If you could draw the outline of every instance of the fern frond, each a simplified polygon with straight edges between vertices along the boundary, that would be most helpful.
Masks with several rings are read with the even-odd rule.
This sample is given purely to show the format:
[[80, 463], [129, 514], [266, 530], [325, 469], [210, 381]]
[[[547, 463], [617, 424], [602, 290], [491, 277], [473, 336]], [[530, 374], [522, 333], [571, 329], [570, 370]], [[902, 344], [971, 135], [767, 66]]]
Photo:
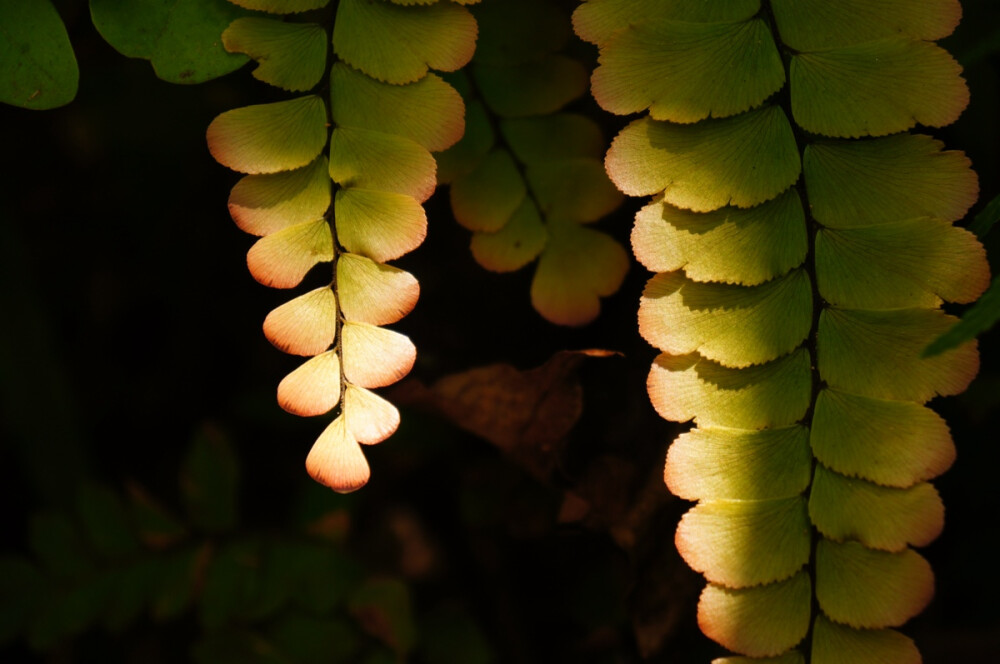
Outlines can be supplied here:
[[671, 445], [663, 474], [669, 490], [699, 503], [682, 518], [675, 539], [682, 557], [709, 581], [699, 601], [698, 622], [706, 635], [741, 655], [717, 659], [716, 664], [756, 661], [819, 664], [918, 663], [919, 655], [911, 640], [894, 630], [925, 608], [933, 593], [933, 575], [927, 562], [911, 548], [931, 543], [943, 526], [943, 502], [929, 481], [946, 470], [956, 456], [948, 427], [924, 402], [963, 391], [979, 368], [974, 342], [929, 359], [920, 355], [954, 320], [939, 309], [944, 301], [973, 302], [990, 283], [984, 250], [972, 233], [952, 226], [972, 206], [979, 188], [966, 158], [924, 135], [902, 133], [915, 125], [942, 126], [955, 120], [969, 101], [956, 61], [931, 41], [951, 33], [961, 13], [956, 0], [865, 2], [861, 0], [728, 0], [724, 2], [585, 0], [573, 16], [577, 33], [601, 49], [592, 89], [599, 104], [613, 113], [648, 112], [621, 131], [605, 158], [609, 176], [627, 195], [656, 197], [638, 214], [632, 237], [636, 257], [654, 272], [639, 306], [640, 333], [660, 350], [647, 384], [654, 407], [665, 419], [697, 425]]
[[[360, 445], [380, 443], [397, 429], [400, 415], [393, 405], [369, 390], [397, 382], [411, 370], [417, 352], [408, 337], [382, 326], [397, 322], [414, 308], [420, 289], [414, 276], [385, 264], [417, 248], [426, 235], [427, 218], [421, 204], [434, 192], [436, 165], [432, 153], [456, 143], [464, 132], [464, 104], [456, 91], [428, 69], [453, 70], [462, 67], [473, 55], [477, 32], [476, 21], [465, 7], [453, 3], [341, 0], [331, 26], [258, 17], [237, 19], [222, 36], [227, 49], [243, 52], [260, 63], [253, 76], [288, 91], [308, 91], [328, 76], [329, 100], [319, 94], [227, 111], [214, 120], [208, 131], [209, 148], [219, 163], [249, 174], [234, 187], [230, 200], [231, 215], [242, 229], [261, 237], [248, 253], [248, 266], [255, 279], [271, 287], [295, 288], [318, 263], [330, 264], [330, 282], [276, 308], [264, 319], [264, 335], [280, 350], [309, 358], [278, 385], [278, 405], [295, 415], [318, 416], [339, 408], [339, 413], [321, 434], [306, 459], [307, 470], [318, 481], [342, 492], [357, 490], [369, 480], [370, 471]], [[235, 4], [276, 14], [298, 13], [325, 6], [325, 0], [233, 0]], [[335, 61], [328, 63], [330, 35]]]

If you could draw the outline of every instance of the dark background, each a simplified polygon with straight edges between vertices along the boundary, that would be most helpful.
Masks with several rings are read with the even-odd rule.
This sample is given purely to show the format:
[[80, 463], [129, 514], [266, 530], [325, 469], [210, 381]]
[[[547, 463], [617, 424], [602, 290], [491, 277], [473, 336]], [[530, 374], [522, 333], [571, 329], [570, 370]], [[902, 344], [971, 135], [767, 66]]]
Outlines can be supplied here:
[[[83, 2], [59, 2], [81, 67], [80, 94], [68, 107], [42, 112], [0, 107], [0, 275], [0, 467], [6, 470], [0, 506], [6, 552], [26, 553], [30, 516], [42, 510], [72, 511], [78, 484], [86, 477], [117, 489], [136, 481], [168, 505], [178, 505], [177, 473], [192, 437], [207, 425], [230, 440], [240, 459], [241, 532], [288, 530], [293, 505], [312, 490], [302, 460], [327, 419], [304, 420], [282, 413], [273, 398], [276, 384], [297, 362], [270, 347], [259, 329], [265, 313], [289, 297], [256, 284], [245, 269], [245, 253], [254, 240], [237, 229], [225, 210], [228, 192], [239, 176], [214, 163], [205, 146], [204, 129], [219, 112], [260, 100], [262, 86], [243, 71], [201, 86], [176, 86], [156, 79], [148, 63], [119, 56], [96, 34]], [[332, 499], [352, 516], [344, 546], [373, 572], [405, 579], [412, 589], [417, 614], [442, 597], [459, 603], [480, 626], [496, 661], [638, 662], [640, 648], [629, 622], [666, 614], [656, 661], [705, 662], [718, 650], [697, 631], [693, 615], [700, 579], [672, 554], [673, 524], [688, 505], [664, 495], [639, 530], [647, 540], [626, 551], [610, 532], [626, 508], [605, 519], [558, 522], [565, 491], [596, 475], [597, 496], [635, 506], [644, 499], [643, 486], [659, 473], [666, 446], [679, 429], [654, 415], [643, 382], [654, 352], [638, 337], [634, 313], [647, 274], [635, 265], [619, 294], [605, 301], [600, 321], [581, 330], [555, 329], [529, 307], [530, 269], [502, 277], [481, 271], [468, 254], [468, 234], [451, 220], [445, 191], [428, 202], [429, 234], [424, 246], [397, 263], [419, 278], [423, 293], [415, 311], [395, 327], [412, 337], [420, 353], [412, 376], [426, 383], [453, 372], [499, 361], [531, 369], [561, 349], [609, 348], [625, 357], [588, 361], [582, 372], [586, 413], [561, 452], [559, 472], [542, 483], [493, 446], [421, 411], [404, 409], [401, 432], [368, 453], [373, 481], [356, 496]], [[966, 394], [934, 404], [951, 424], [960, 455], [954, 467], [936, 483], [948, 510], [945, 534], [925, 551], [937, 574], [936, 601], [903, 630], [915, 638], [929, 664], [987, 658], [1000, 651], [1000, 585], [995, 562], [998, 509], [996, 433], [1000, 427], [1000, 340], [995, 332], [982, 339], [982, 371]], [[988, 0], [967, 1], [961, 28], [943, 44], [964, 62], [973, 102], [955, 126], [929, 132], [970, 155], [981, 179], [981, 206], [1000, 192], [1000, 105], [997, 50], [1000, 7]], [[184, 661], [201, 628], [191, 616], [165, 625], [143, 617], [125, 633], [111, 637], [95, 628], [39, 657], [16, 640], [0, 658], [6, 661]], [[435, 561], [431, 574], [408, 573], [405, 538], [393, 529], [402, 513], [430, 544]], [[631, 200], [601, 226], [627, 244], [630, 221], [640, 202]], [[614, 472], [600, 473], [609, 458], [622, 466], [623, 487], [611, 487]], [[997, 233], [986, 242], [997, 270]]]

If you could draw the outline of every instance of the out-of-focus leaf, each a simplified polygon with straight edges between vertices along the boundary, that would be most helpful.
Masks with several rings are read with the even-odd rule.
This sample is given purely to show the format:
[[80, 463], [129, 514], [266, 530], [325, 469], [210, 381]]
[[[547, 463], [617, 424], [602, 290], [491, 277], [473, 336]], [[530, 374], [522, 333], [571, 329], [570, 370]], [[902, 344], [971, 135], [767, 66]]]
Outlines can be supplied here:
[[993, 280], [989, 288], [973, 306], [963, 315], [962, 319], [947, 331], [932, 342], [922, 353], [922, 357], [932, 357], [955, 348], [989, 330], [1000, 318], [1000, 275]]
[[360, 633], [356, 627], [342, 619], [325, 619], [296, 614], [292, 614], [283, 617], [268, 628], [267, 637], [281, 653], [297, 664], [327, 664], [333, 662], [341, 662], [354, 661], [361, 647]]
[[138, 536], [146, 546], [155, 549], [162, 549], [182, 539], [187, 533], [182, 524], [164, 508], [160, 505], [138, 484], [130, 483], [127, 487], [130, 503], [131, 518], [137, 529]]
[[338, 551], [328, 547], [311, 545], [302, 547], [297, 553], [298, 559], [296, 563], [305, 570], [305, 584], [296, 597], [298, 606], [317, 614], [325, 614], [344, 602], [350, 593], [356, 589], [360, 582], [363, 572], [359, 564]]
[[260, 559], [259, 548], [256, 542], [243, 541], [231, 543], [222, 548], [210, 563], [205, 573], [205, 582], [200, 600], [199, 615], [202, 624], [207, 631], [215, 630], [246, 614], [258, 592], [260, 577]]
[[456, 606], [441, 606], [431, 611], [420, 623], [421, 642], [420, 649], [426, 661], [430, 664], [490, 664], [497, 661], [497, 656], [480, 627], [464, 609]]
[[86, 483], [79, 488], [77, 504], [78, 510], [85, 534], [92, 548], [100, 555], [107, 558], [119, 558], [135, 553], [138, 549], [138, 542], [129, 522], [124, 506], [118, 496], [109, 488], [92, 483]]
[[0, 102], [11, 104], [25, 108], [43, 110], [65, 105], [74, 99], [78, 88], [79, 70], [65, 27], [59, 15], [49, 0], [6, 0], [0, 3]]
[[273, 645], [260, 636], [246, 631], [231, 631], [207, 636], [197, 643], [192, 650], [193, 660], [199, 664], [289, 664], [289, 660], [281, 656]]
[[118, 0], [90, 0], [90, 8], [94, 25], [103, 38], [123, 55], [150, 60], [158, 78], [174, 83], [191, 84], [205, 82], [233, 71], [249, 61], [245, 55], [228, 53], [222, 45], [221, 34], [232, 21], [251, 13], [224, 0], [131, 0], [125, 3]]
[[575, 370], [585, 357], [608, 357], [616, 353], [604, 350], [560, 351], [543, 365], [533, 370], [523, 371], [506, 364], [489, 365], [444, 377], [428, 388], [411, 381], [408, 386], [409, 393], [398, 392], [396, 401], [428, 407], [440, 413], [458, 426], [486, 439], [520, 460], [539, 477], [546, 477], [555, 463], [559, 444], [577, 421], [582, 411], [582, 389], [575, 377]]
[[230, 530], [236, 525], [238, 469], [236, 458], [227, 439], [219, 430], [211, 426], [205, 426], [195, 437], [181, 470], [181, 493], [192, 522], [210, 532], [222, 532]]
[[250, 616], [255, 619], [272, 615], [293, 600], [302, 608], [318, 614], [325, 614], [343, 602], [360, 580], [361, 570], [353, 561], [329, 546], [320, 543], [277, 540], [261, 548], [260, 578], [257, 596], [250, 610]]
[[1000, 195], [990, 201], [976, 216], [968, 228], [973, 233], [982, 240], [990, 231], [994, 225], [1000, 218]]
[[154, 594], [151, 610], [152, 617], [157, 620], [165, 620], [173, 618], [185, 610], [191, 604], [196, 587], [200, 584], [211, 555], [211, 546], [207, 544], [197, 548], [186, 548], [173, 553], [171, 557], [164, 563], [158, 586]]
[[0, 558], [0, 644], [8, 641], [14, 637], [22, 630], [40, 599], [44, 591], [44, 580], [37, 568], [24, 558], [12, 556]]
[[399, 655], [405, 655], [412, 651], [416, 643], [417, 634], [413, 616], [409, 588], [403, 583], [394, 579], [383, 578], [369, 580], [352, 595], [349, 604], [350, 611], [359, 622], [362, 629], [384, 643]]
[[92, 569], [93, 565], [86, 552], [77, 529], [64, 515], [41, 513], [33, 516], [30, 523], [29, 545], [42, 564], [54, 577], [79, 578]]
[[166, 562], [163, 558], [155, 557], [140, 561], [114, 573], [114, 589], [110, 598], [104, 618], [104, 625], [111, 633], [119, 633], [129, 626], [151, 602], [159, 587]]

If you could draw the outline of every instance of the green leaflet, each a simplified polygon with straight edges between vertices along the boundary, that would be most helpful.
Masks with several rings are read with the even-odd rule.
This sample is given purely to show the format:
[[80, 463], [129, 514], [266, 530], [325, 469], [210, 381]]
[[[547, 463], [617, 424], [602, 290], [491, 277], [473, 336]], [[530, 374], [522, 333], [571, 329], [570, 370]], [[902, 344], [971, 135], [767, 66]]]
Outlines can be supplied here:
[[63, 22], [49, 0], [9, 1], [0, 4], [0, 102], [37, 110], [51, 109], [69, 103], [76, 95], [79, 77], [79, 69]]
[[698, 624], [708, 636], [730, 649], [757, 657], [780, 655], [796, 645], [805, 637], [809, 627], [808, 605], [811, 600], [810, 578], [806, 572], [800, 572], [787, 581], [751, 588], [735, 589], [709, 584], [702, 593], [698, 607]]
[[802, 264], [808, 249], [808, 241], [803, 210], [798, 192], [790, 190], [772, 200], [748, 209], [727, 207], [705, 213], [697, 213], [677, 208], [658, 199], [648, 205], [637, 214], [632, 233], [632, 247], [637, 259], [648, 269], [655, 272], [670, 272], [682, 269], [688, 278], [700, 282], [716, 281], [752, 286], [771, 280]]
[[910, 548], [931, 543], [943, 526], [943, 505], [930, 480], [947, 470], [956, 454], [946, 423], [923, 403], [964, 390], [979, 366], [975, 344], [952, 344], [944, 356], [922, 357], [926, 347], [955, 321], [940, 310], [944, 302], [974, 302], [991, 279], [984, 250], [972, 233], [952, 225], [973, 205], [979, 188], [967, 158], [927, 136], [901, 133], [915, 125], [940, 126], [953, 122], [969, 101], [957, 62], [931, 41], [952, 33], [961, 12], [957, 1], [774, 0], [770, 2], [659, 3], [588, 0], [573, 15], [577, 34], [599, 46], [599, 66], [593, 76], [593, 95], [606, 110], [622, 114], [649, 111], [620, 131], [605, 159], [610, 178], [627, 195], [656, 197], [637, 214], [632, 236], [634, 255], [653, 272], [639, 306], [640, 333], [661, 351], [646, 381], [651, 401], [663, 418], [698, 425], [671, 444], [663, 475], [669, 489], [699, 503], [682, 518], [675, 539], [683, 558], [709, 581], [699, 605], [699, 625], [707, 636], [739, 654], [717, 662], [899, 663], [920, 661], [911, 641], [885, 627], [899, 626], [923, 609], [932, 594], [933, 578], [927, 562]]
[[246, 56], [227, 53], [219, 37], [223, 30], [235, 19], [249, 14], [225, 0], [137, 0], [124, 4], [116, 0], [90, 0], [90, 6], [94, 25], [105, 39], [123, 55], [149, 60], [159, 78], [175, 83], [190, 84], [205, 82], [233, 71], [247, 62]]
[[768, 28], [762, 20], [732, 23], [699, 23], [656, 21], [631, 26], [601, 53], [600, 66], [594, 72], [592, 83], [594, 96], [605, 109], [620, 114], [628, 114], [648, 110], [653, 119], [684, 123], [696, 122], [707, 117], [725, 117], [744, 112], [758, 105], [785, 84], [784, 69]]
[[694, 352], [728, 367], [744, 367], [773, 360], [795, 349], [806, 337], [811, 326], [812, 295], [809, 277], [803, 271], [796, 271], [786, 276], [756, 287], [747, 287], [724, 284], [706, 284], [689, 281], [677, 273], [658, 274], [649, 281], [644, 291], [639, 308], [639, 331], [648, 342], [659, 349], [675, 355], [682, 355]]
[[[699, 212], [707, 212], [728, 205], [746, 208], [768, 201], [791, 186], [799, 176], [800, 164], [793, 133], [784, 113], [778, 106], [769, 107], [721, 120], [711, 120], [688, 127], [643, 118], [635, 121], [619, 133], [608, 152], [606, 164], [611, 179], [624, 193], [635, 196], [664, 193], [664, 200], [674, 206]], [[755, 178], [740, 177], [745, 172], [755, 172]]]
[[253, 72], [254, 78], [290, 91], [304, 92], [316, 86], [324, 74], [327, 56], [327, 42], [326, 33], [321, 26], [314, 24], [293, 24], [265, 18], [250, 17], [234, 20], [222, 34], [223, 43], [227, 51], [243, 53], [258, 61], [259, 65]]

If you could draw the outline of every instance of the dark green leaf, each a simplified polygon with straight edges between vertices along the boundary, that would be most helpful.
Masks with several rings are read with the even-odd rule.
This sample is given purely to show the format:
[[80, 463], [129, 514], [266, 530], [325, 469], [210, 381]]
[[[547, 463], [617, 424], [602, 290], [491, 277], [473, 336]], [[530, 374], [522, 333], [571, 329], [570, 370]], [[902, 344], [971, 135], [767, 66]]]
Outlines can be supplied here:
[[206, 571], [204, 588], [200, 600], [200, 620], [206, 630], [219, 629], [237, 618], [245, 615], [258, 594], [260, 578], [260, 557], [258, 545], [254, 542], [243, 541], [230, 544], [222, 548], [210, 563]]
[[298, 664], [326, 664], [330, 662], [342, 662], [353, 661], [361, 646], [360, 634], [355, 626], [341, 619], [325, 619], [293, 614], [283, 617], [270, 627], [267, 632], [268, 638], [282, 653]]
[[932, 342], [922, 353], [922, 357], [933, 357], [951, 349], [955, 348], [989, 330], [1000, 318], [1000, 277], [995, 277], [988, 290], [980, 298], [965, 314], [960, 321]]
[[104, 626], [113, 633], [121, 632], [130, 625], [153, 600], [158, 589], [167, 560], [161, 558], [153, 558], [133, 564], [126, 568], [115, 572], [114, 583], [115, 587], [104, 617]]
[[168, 546], [185, 537], [187, 533], [182, 524], [164, 508], [155, 501], [138, 484], [130, 483], [127, 488], [130, 500], [131, 517], [136, 526], [139, 537], [146, 546], [155, 549], [160, 549]]
[[152, 615], [154, 619], [165, 620], [175, 617], [182, 612], [190, 605], [194, 595], [195, 588], [200, 582], [210, 555], [210, 548], [207, 544], [197, 548], [187, 548], [175, 552], [164, 563], [158, 585], [154, 593], [152, 605]]
[[118, 496], [108, 488], [91, 483], [86, 483], [79, 489], [77, 506], [86, 537], [93, 548], [99, 555], [109, 558], [123, 557], [135, 553], [138, 549], [138, 543], [128, 520], [124, 506]]
[[317, 545], [305, 545], [296, 553], [297, 563], [305, 572], [305, 585], [296, 596], [299, 606], [317, 614], [324, 614], [343, 603], [360, 582], [362, 571], [360, 565], [335, 549]]
[[281, 656], [272, 645], [258, 635], [243, 631], [234, 631], [210, 635], [198, 642], [193, 649], [193, 660], [199, 664], [290, 664], [289, 660]]
[[395, 579], [381, 578], [369, 580], [352, 595], [349, 604], [349, 608], [364, 630], [384, 643], [398, 654], [404, 655], [410, 652], [415, 645], [417, 636], [414, 621], [409, 590], [405, 584]]
[[94, 25], [109, 44], [126, 56], [150, 60], [158, 77], [169, 82], [189, 84], [205, 82], [233, 71], [249, 61], [245, 55], [227, 53], [222, 45], [221, 34], [234, 19], [251, 14], [223, 0], [89, 0]]
[[497, 661], [496, 655], [479, 626], [465, 610], [457, 606], [441, 606], [430, 612], [421, 622], [421, 651], [429, 664], [490, 664]]
[[53, 576], [67, 578], [79, 578], [91, 570], [93, 566], [82, 543], [78, 530], [64, 515], [51, 513], [44, 514], [33, 515], [30, 523], [29, 542], [31, 548], [42, 564]]
[[993, 226], [1000, 218], [1000, 196], [997, 196], [986, 205], [976, 216], [968, 228], [973, 233], [982, 240], [989, 233]]
[[44, 579], [35, 566], [23, 557], [0, 557], [0, 644], [10, 640], [22, 630], [42, 596], [44, 587]]
[[78, 89], [79, 69], [64, 24], [49, 0], [4, 0], [0, 5], [0, 101], [29, 109], [49, 109], [64, 105], [73, 100]]
[[230, 530], [236, 525], [236, 508], [238, 473], [237, 461], [228, 442], [221, 432], [210, 426], [206, 426], [197, 435], [181, 469], [181, 493], [192, 522], [210, 532], [222, 532]]

